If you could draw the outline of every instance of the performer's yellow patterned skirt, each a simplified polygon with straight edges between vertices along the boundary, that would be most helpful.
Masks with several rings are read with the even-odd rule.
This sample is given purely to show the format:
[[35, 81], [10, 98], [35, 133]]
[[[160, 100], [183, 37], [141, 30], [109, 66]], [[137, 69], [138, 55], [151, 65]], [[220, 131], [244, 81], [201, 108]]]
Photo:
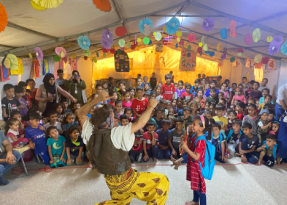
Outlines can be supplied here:
[[132, 199], [132, 198], [136, 198], [142, 201], [146, 201], [148, 205], [164, 205], [169, 191], [169, 182], [167, 177], [162, 174], [146, 172], [142, 173], [139, 173], [135, 170], [131, 169], [125, 172], [120, 175], [116, 175], [110, 176], [106, 175], [105, 178], [108, 187], [109, 187], [112, 200], [107, 201], [96, 204], [99, 205], [108, 205], [112, 204], [123, 205], [129, 205]]

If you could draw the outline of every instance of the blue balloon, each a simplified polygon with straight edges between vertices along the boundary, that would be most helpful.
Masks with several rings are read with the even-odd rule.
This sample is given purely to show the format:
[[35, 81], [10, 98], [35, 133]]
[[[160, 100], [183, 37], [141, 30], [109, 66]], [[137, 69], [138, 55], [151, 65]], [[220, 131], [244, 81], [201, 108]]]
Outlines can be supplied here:
[[223, 39], [227, 39], [227, 29], [226, 28], [222, 28], [220, 32], [222, 40]]

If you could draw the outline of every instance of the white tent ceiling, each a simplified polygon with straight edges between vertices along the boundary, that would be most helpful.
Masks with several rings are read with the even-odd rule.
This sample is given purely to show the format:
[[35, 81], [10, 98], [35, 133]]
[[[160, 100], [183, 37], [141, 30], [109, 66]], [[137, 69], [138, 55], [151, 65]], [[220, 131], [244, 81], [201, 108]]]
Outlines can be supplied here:
[[[39, 46], [44, 51], [44, 55], [53, 55], [53, 49], [58, 46], [62, 46], [66, 48], [69, 54], [82, 54], [82, 51], [77, 44], [77, 38], [81, 35], [85, 35], [89, 36], [92, 44], [90, 51], [101, 51], [101, 33], [103, 29], [108, 28], [113, 32], [115, 40], [113, 45], [118, 46], [117, 37], [114, 32], [116, 27], [124, 24], [129, 34], [123, 38], [127, 41], [134, 40], [135, 36], [140, 37], [144, 37], [139, 31], [138, 24], [140, 20], [146, 17], [150, 18], [153, 22], [154, 26], [154, 31], [162, 31], [162, 26], [175, 14], [184, 16], [179, 17], [181, 22], [180, 31], [183, 31], [183, 39], [187, 40], [190, 33], [194, 33], [196, 37], [196, 43], [191, 44], [193, 48], [196, 48], [203, 34], [206, 38], [206, 42], [211, 50], [215, 51], [215, 58], [219, 59], [222, 53], [216, 51], [216, 46], [220, 41], [228, 50], [228, 57], [233, 56], [238, 57], [236, 53], [237, 49], [241, 47], [245, 49], [242, 58], [253, 58], [258, 52], [265, 56], [269, 56], [268, 51], [269, 43], [266, 42], [266, 36], [282, 35], [284, 39], [287, 35], [286, 18], [287, 12], [287, 0], [281, 0], [189, 0], [191, 1], [178, 0], [110, 0], [113, 8], [111, 12], [103, 12], [96, 8], [91, 0], [65, 0], [58, 8], [41, 11], [37, 11], [32, 8], [29, 0], [0, 0], [8, 14], [8, 25], [4, 31], [0, 33], [0, 57], [9, 53], [13, 53], [18, 56], [24, 56], [33, 51], [34, 47]], [[225, 27], [228, 28], [232, 19], [236, 21], [237, 33], [237, 38], [232, 38], [229, 34], [226, 40], [220, 39], [220, 30]], [[252, 33], [258, 26], [261, 30], [261, 40], [248, 46], [244, 41], [245, 34]], [[209, 16], [215, 18], [215, 26], [211, 31], [207, 32], [203, 30], [202, 25], [203, 20]], [[280, 51], [271, 57], [277, 59], [287, 58]], [[191, 15], [185, 18], [184, 15]], [[154, 39], [151, 34], [151, 39]]]

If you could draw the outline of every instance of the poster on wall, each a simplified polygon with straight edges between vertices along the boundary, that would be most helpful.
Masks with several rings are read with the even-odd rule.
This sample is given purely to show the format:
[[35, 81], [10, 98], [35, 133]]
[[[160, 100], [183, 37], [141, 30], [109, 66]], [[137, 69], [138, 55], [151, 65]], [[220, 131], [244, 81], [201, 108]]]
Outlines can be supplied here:
[[196, 53], [194, 51], [185, 49], [186, 48], [182, 48], [181, 53], [179, 68], [180, 71], [195, 71], [196, 63]]
[[127, 54], [128, 53], [126, 53], [120, 49], [118, 49], [114, 55], [115, 63], [115, 68], [116, 72], [128, 72], [130, 71], [130, 67], [129, 58]]

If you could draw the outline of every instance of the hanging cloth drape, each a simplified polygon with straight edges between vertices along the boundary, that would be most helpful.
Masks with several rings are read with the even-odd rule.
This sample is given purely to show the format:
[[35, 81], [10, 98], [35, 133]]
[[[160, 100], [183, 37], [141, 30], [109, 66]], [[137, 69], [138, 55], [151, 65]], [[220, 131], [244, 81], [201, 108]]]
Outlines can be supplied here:
[[18, 69], [16, 70], [11, 70], [10, 68], [10, 74], [12, 75], [16, 75], [23, 74], [23, 66], [22, 59], [18, 58]]

